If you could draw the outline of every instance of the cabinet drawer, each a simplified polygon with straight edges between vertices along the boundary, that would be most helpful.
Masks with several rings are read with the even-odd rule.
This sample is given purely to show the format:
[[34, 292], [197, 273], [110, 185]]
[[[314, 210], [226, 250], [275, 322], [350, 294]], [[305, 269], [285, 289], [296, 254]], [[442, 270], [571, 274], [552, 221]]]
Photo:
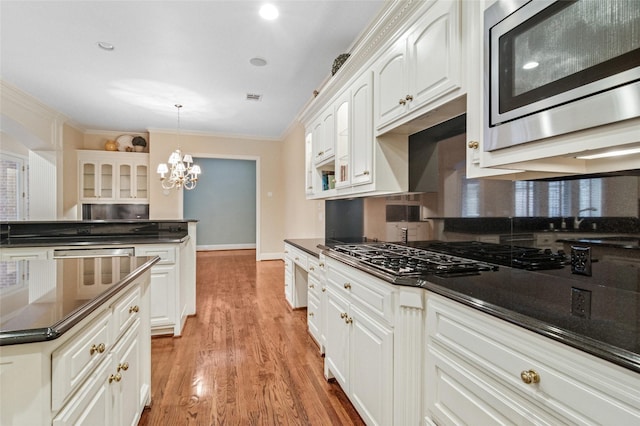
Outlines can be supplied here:
[[393, 322], [393, 315], [392, 300], [393, 288], [368, 274], [342, 264], [332, 261], [327, 272], [327, 277], [328, 285], [336, 289], [339, 294], [349, 297], [351, 301], [355, 302], [372, 313], [383, 318], [390, 324]]
[[107, 355], [111, 348], [112, 342], [109, 329], [111, 317], [110, 311], [106, 311], [80, 331], [77, 336], [56, 350], [52, 354], [52, 407], [54, 411], [60, 409], [67, 398], [91, 373], [94, 369]]
[[138, 286], [135, 287], [120, 298], [113, 304], [112, 333], [114, 340], [117, 340], [140, 316], [140, 307], [141, 303], [140, 298], [140, 290]]
[[160, 261], [156, 264], [174, 264], [176, 261], [176, 247], [135, 247], [135, 256], [156, 256], [160, 257]]
[[[610, 423], [614, 418], [616, 424], [640, 424], [640, 375], [534, 333], [446, 299], [430, 295], [427, 307], [427, 327], [430, 350], [440, 348], [453, 354], [513, 393], [530, 401], [530, 410], [544, 417], [544, 413], [560, 416], [570, 423]], [[521, 372], [535, 371], [540, 379], [538, 383], [525, 383], [521, 377]]]

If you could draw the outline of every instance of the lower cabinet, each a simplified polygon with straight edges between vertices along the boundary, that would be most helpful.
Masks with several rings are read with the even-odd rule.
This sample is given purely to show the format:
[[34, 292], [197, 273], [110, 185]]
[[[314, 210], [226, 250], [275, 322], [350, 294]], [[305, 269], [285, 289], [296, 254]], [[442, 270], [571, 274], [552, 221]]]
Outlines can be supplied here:
[[328, 271], [326, 319], [325, 377], [336, 379], [366, 423], [372, 425], [393, 425], [393, 361], [394, 345], [392, 324], [387, 318], [392, 315], [391, 309], [392, 289], [376, 283], [361, 281], [355, 276], [336, 270], [337, 264]]
[[182, 328], [182, 315], [184, 303], [181, 293], [181, 284], [179, 280], [180, 272], [180, 257], [176, 245], [141, 245], [135, 247], [135, 256], [159, 256], [161, 260], [151, 268], [151, 317], [150, 322], [152, 335], [171, 334], [180, 337]]
[[309, 333], [314, 338], [320, 349], [320, 354], [324, 353], [325, 340], [324, 329], [325, 313], [323, 307], [325, 306], [326, 286], [326, 280], [324, 274], [324, 255], [320, 259], [310, 256], [308, 260], [308, 278], [307, 282], [308, 286], [307, 299], [307, 320]]
[[4, 346], [0, 352], [2, 369], [0, 376], [0, 387], [3, 391], [0, 401], [0, 425], [26, 426], [50, 424], [57, 426], [76, 425], [137, 425], [145, 405], [150, 405], [151, 357], [149, 322], [149, 272], [146, 272], [127, 288], [104, 304], [57, 339], [43, 342]]
[[427, 329], [426, 360], [424, 383], [426, 409], [424, 423], [442, 425], [469, 424], [614, 424], [623, 425], [640, 424], [640, 375], [615, 365], [435, 294], [428, 294], [426, 328]]

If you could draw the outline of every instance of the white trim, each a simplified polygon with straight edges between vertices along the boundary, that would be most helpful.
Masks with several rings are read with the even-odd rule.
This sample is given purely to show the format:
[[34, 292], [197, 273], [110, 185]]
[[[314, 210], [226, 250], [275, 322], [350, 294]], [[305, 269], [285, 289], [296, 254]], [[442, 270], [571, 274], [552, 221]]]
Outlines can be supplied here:
[[196, 248], [197, 251], [206, 251], [227, 250], [234, 250], [253, 249], [257, 248], [255, 244], [219, 244], [215, 245], [198, 245]]
[[280, 252], [281, 253], [263, 253], [259, 259], [256, 259], [260, 261], [277, 260], [283, 260], [284, 258], [284, 254]]
[[[255, 241], [256, 259], [257, 261], [261, 260], [261, 229], [260, 225], [261, 221], [261, 200], [260, 196], [261, 192], [261, 159], [259, 156], [224, 154], [219, 154], [191, 152], [192, 158], [206, 158], [219, 159], [242, 160], [246, 160], [255, 161], [256, 175], [256, 236]], [[179, 203], [183, 218], [184, 216], [183, 195], [184, 191], [182, 191]]]

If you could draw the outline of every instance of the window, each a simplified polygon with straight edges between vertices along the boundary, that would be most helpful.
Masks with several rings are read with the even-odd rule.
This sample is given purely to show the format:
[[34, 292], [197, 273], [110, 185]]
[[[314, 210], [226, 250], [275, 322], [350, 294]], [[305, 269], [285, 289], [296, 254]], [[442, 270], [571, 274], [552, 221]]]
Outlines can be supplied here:
[[21, 157], [5, 153], [0, 153], [0, 220], [6, 221], [13, 220], [23, 220], [28, 218], [27, 185], [26, 161]]
[[462, 196], [461, 217], [480, 217], [480, 181], [477, 179], [470, 179], [462, 178]]
[[515, 207], [514, 205], [515, 216], [522, 217], [529, 217], [536, 216], [534, 209], [535, 182], [531, 181], [516, 181], [514, 187], [515, 195], [514, 193]]

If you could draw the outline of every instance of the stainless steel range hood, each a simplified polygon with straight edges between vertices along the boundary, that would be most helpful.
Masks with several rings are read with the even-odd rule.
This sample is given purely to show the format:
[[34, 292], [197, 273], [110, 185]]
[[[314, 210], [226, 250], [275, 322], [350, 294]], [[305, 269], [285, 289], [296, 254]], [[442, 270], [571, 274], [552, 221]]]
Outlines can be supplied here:
[[409, 136], [409, 192], [437, 192], [439, 185], [439, 146], [438, 142], [466, 133], [466, 113]]

